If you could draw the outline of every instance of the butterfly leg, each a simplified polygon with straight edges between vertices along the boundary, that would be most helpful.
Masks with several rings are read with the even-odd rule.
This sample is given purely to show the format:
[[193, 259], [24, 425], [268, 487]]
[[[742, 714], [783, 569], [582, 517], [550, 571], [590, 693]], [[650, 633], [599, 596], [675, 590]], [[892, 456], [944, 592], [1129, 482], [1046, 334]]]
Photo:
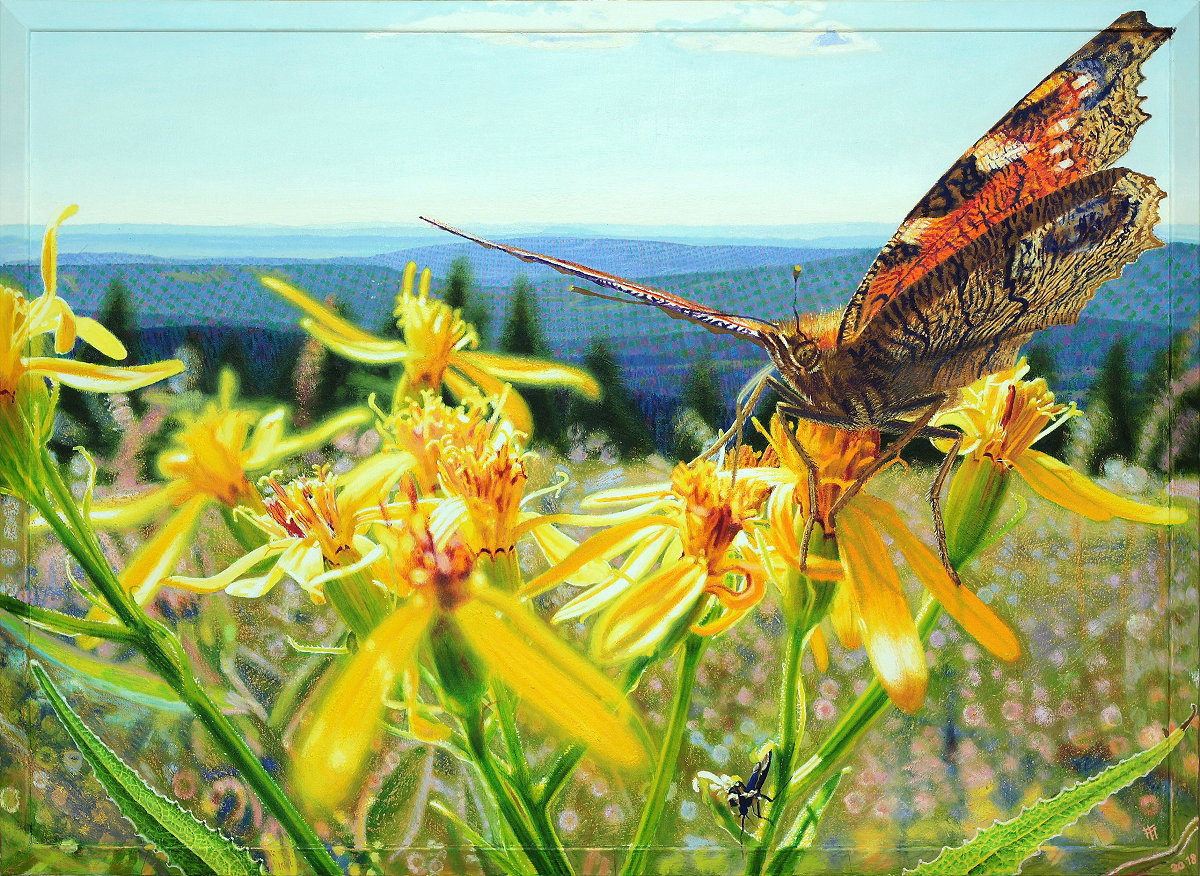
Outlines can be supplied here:
[[942, 510], [941, 494], [945, 482], [952, 468], [963, 442], [963, 438], [961, 434], [953, 439], [953, 443], [941, 465], [932, 485], [928, 497], [932, 512], [936, 540], [941, 561], [949, 577], [957, 585], [962, 583], [952, 564], [949, 557], [945, 525]]
[[[790, 428], [784, 428], [784, 433], [793, 449], [801, 459], [806, 469], [808, 489], [808, 512], [799, 545], [799, 571], [805, 572], [811, 538], [817, 518], [818, 500], [817, 491], [820, 475], [819, 468]], [[785, 415], [800, 417], [804, 416], [803, 409], [781, 402], [778, 406], [778, 410]]]
[[946, 401], [946, 395], [939, 395], [931, 398], [931, 402], [924, 412], [910, 423], [908, 428], [893, 444], [888, 451], [875, 459], [844, 491], [831, 508], [829, 516], [831, 521], [835, 519], [837, 514], [862, 488], [867, 480], [898, 457], [903, 448], [927, 428], [930, 422]]
[[[748, 400], [743, 404], [739, 404], [735, 416], [735, 422], [718, 437], [714, 443], [692, 462], [697, 462], [711, 457], [733, 437], [736, 436], [735, 448], [740, 447], [742, 433], [744, 425], [750, 418], [769, 380], [769, 374], [758, 380]], [[735, 456], [734, 465], [736, 475], [736, 467], [737, 461]]]

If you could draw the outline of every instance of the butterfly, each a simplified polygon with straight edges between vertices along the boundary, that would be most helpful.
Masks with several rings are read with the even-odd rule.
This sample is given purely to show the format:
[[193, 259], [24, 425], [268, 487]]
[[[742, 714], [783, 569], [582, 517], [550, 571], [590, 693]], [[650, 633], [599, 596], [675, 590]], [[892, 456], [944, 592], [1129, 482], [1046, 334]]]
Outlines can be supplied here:
[[[746, 339], [764, 348], [780, 378], [765, 376], [747, 404], [739, 405], [738, 431], [766, 385], [779, 393], [781, 413], [854, 431], [875, 430], [900, 435], [843, 495], [825, 522], [912, 439], [919, 436], [960, 440], [959, 432], [929, 425], [936, 415], [956, 402], [960, 390], [979, 378], [1013, 365], [1018, 349], [1042, 328], [1075, 323], [1099, 287], [1146, 251], [1162, 245], [1153, 233], [1163, 192], [1151, 177], [1112, 164], [1127, 152], [1137, 130], [1149, 116], [1140, 108], [1141, 65], [1174, 31], [1150, 25], [1142, 11], [1123, 14], [1047, 76], [957, 160], [916, 205], [882, 249], [841, 313], [801, 314], [780, 323], [733, 314], [579, 264], [487, 240], [425, 217], [424, 221], [476, 243], [558, 271], [715, 331]], [[947, 556], [939, 495], [958, 448], [954, 446], [939, 471], [930, 494], [942, 562], [957, 581]], [[574, 287], [575, 291], [609, 298], [605, 293]], [[812, 475], [816, 468], [799, 446]]]

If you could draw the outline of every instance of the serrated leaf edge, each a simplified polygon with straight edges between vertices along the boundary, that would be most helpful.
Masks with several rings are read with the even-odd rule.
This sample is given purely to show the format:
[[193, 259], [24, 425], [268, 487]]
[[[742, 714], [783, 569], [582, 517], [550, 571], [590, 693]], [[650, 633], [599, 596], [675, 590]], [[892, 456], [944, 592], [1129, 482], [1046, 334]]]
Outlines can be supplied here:
[[[974, 842], [986, 831], [1012, 824], [1037, 807], [1051, 803], [1078, 788], [1101, 777], [1106, 772], [1168, 743], [1161, 759], [1143, 773], [1136, 775], [1079, 813], [1077, 817], [1064, 824], [1059, 832], [1044, 841], [1018, 864], [1014, 874], [1020, 874], [1024, 864], [1037, 855], [1044, 844], [1073, 825], [1114, 794], [1147, 775], [1165, 759], [1182, 739], [1183, 734], [1197, 716], [1197, 707], [1193, 704], [1191, 714], [1179, 727], [1160, 742], [1098, 772], [1061, 789], [1058, 793], [1048, 798], [1043, 797], [1028, 806], [1024, 806], [1013, 816], [1005, 821], [994, 820], [991, 824], [978, 827], [973, 835], [953, 847], [943, 846], [936, 856], [928, 861], [921, 859], [912, 867], [902, 869], [903, 876], [915, 876], [923, 866], [931, 866], [949, 852], [959, 851]], [[973, 868], [986, 861], [982, 860]]]
[[[254, 865], [254, 871], [262, 876], [265, 872], [259, 862], [251, 856], [248, 849], [238, 844], [185, 809], [176, 801], [164, 795], [150, 785], [131, 767], [122, 760], [82, 719], [70, 706], [39, 661], [31, 659], [29, 667], [48, 698], [61, 723], [81, 750], [105, 792], [120, 814], [147, 843], [166, 858], [166, 866], [184, 876], [195, 876], [171, 861], [168, 853], [143, 834], [141, 829], [110, 794], [98, 775], [99, 771], [76, 733], [82, 732], [88, 734], [82, 741], [100, 748], [137, 780], [143, 789], [205, 832], [245, 855], [246, 859]], [[59, 702], [68, 711], [73, 721], [66, 719], [59, 711]], [[204, 858], [182, 842], [180, 843], [198, 858]], [[167, 825], [161, 825], [166, 832], [175, 834]], [[113, 780], [120, 782], [114, 775]]]

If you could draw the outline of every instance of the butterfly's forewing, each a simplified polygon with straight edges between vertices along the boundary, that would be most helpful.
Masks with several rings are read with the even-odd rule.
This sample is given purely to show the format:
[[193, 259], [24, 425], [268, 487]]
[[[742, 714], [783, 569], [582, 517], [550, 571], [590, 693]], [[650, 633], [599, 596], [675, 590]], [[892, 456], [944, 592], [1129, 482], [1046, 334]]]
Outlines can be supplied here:
[[729, 314], [660, 290], [617, 277], [601, 271], [558, 258], [487, 240], [425, 217], [420, 218], [437, 227], [488, 248], [499, 250], [529, 263], [545, 265], [566, 275], [592, 282], [602, 287], [627, 295], [635, 302], [654, 306], [675, 317], [688, 320], [716, 333], [729, 333], [761, 343], [763, 334], [776, 331], [773, 324], [756, 319]]
[[1036, 331], [1054, 325], [1073, 324], [1101, 284], [1120, 275], [1122, 269], [1148, 249], [1163, 245], [1152, 233], [1163, 193], [1151, 178], [1119, 167], [1089, 175], [1018, 211], [964, 249], [930, 269], [921, 279], [896, 293], [854, 339], [839, 350], [849, 367], [884, 394], [891, 410], [902, 408], [907, 400], [963, 387], [982, 375], [1010, 366], [1019, 347]]
[[845, 310], [838, 334], [838, 345], [851, 341], [896, 294], [1027, 205], [1113, 163], [1126, 152], [1136, 131], [1148, 116], [1140, 107], [1141, 65], [1173, 32], [1151, 26], [1141, 11], [1124, 14], [1048, 76], [957, 161], [913, 209], [873, 263]]

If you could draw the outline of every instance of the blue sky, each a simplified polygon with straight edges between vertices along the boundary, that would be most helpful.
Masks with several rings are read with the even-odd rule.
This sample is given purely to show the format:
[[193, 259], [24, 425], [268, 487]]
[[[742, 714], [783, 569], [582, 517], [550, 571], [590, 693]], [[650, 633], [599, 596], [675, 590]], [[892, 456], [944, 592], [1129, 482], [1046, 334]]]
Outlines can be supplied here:
[[[401, 4], [27, 3], [8, 2], [30, 24], [29, 165], [30, 221], [38, 225], [67, 202], [81, 204], [80, 223], [258, 224], [411, 223], [423, 212], [459, 224], [588, 224], [730, 226], [847, 222], [898, 222], [949, 163], [1046, 74], [1100, 28], [1131, 7], [1145, 8], [1153, 23], [1177, 23], [1197, 7], [1191, 2], [894, 3], [758, 4], [708, 3], [405, 3]], [[1157, 176], [1171, 193], [1169, 222], [1196, 223], [1195, 104], [1195, 32], [1182, 33], [1146, 66], [1146, 108], [1153, 114], [1124, 164]]]

